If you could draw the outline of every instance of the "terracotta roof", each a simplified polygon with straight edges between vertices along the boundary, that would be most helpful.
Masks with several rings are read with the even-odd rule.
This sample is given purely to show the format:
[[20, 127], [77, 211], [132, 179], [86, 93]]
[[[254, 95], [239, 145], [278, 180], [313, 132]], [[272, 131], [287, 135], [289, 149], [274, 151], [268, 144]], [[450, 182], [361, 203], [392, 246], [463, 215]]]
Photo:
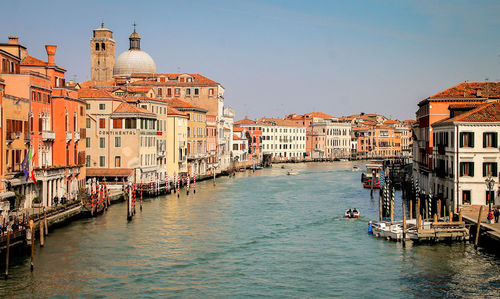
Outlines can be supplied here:
[[168, 107], [167, 105], [167, 116], [175, 115], [178, 116], [188, 117], [188, 115], [174, 108], [169, 105]]
[[461, 114], [452, 118], [449, 118], [435, 123], [437, 124], [442, 123], [465, 122], [500, 122], [500, 101], [494, 101], [492, 102], [484, 103], [476, 108]]
[[140, 107], [136, 107], [131, 105], [127, 103], [121, 103], [113, 112], [113, 114], [121, 113], [125, 113], [129, 114], [138, 113], [142, 114], [155, 115], [155, 114], [145, 109]]
[[82, 88], [78, 90], [78, 97], [81, 98], [98, 98], [114, 99], [119, 98], [106, 91], [101, 89], [86, 88]]
[[168, 104], [177, 109], [190, 109], [188, 108], [194, 109], [201, 110], [206, 112], [209, 111], [199, 106], [189, 103], [178, 98], [173, 98], [169, 100], [165, 100]]
[[450, 104], [448, 108], [449, 109], [470, 109], [478, 107], [481, 103], [477, 103], [475, 102], [473, 103], [464, 103]]
[[112, 87], [116, 85], [114, 79], [109, 79], [111, 80], [103, 81], [86, 81], [81, 83], [80, 85], [82, 88], [97, 87]]
[[243, 132], [244, 130], [244, 128], [233, 126], [233, 132]]
[[294, 127], [302, 127], [302, 125], [299, 125], [295, 122], [291, 120], [288, 120], [276, 118], [262, 118], [258, 120], [258, 123], [261, 123], [267, 125], [285, 126]]
[[256, 122], [247, 118], [244, 118], [244, 119], [234, 122], [235, 125], [253, 124], [257, 124]]
[[303, 116], [305, 116], [309, 117], [324, 118], [333, 118], [333, 116], [326, 114], [322, 112], [310, 112], [312, 113], [308, 113]]
[[133, 169], [119, 168], [121, 169], [115, 168], [117, 169], [105, 168], [87, 168], [86, 171], [86, 175], [91, 177], [96, 176], [101, 177], [108, 176], [123, 177], [127, 177], [133, 174]]
[[399, 124], [402, 122], [394, 120], [387, 119], [389, 120], [384, 121], [384, 124]]
[[[144, 80], [141, 82], [150, 82], [150, 84], [161, 85], [209, 85], [218, 84], [218, 82], [212, 80], [202, 75], [198, 74], [191, 74], [169, 73], [158, 73], [154, 74], [146, 73], [135, 73], [131, 74], [131, 78], [141, 78], [154, 79], [158, 78], [165, 77], [169, 79], [164, 82], [160, 82], [152, 80]], [[177, 79], [183, 75], [187, 75], [193, 77], [193, 82], [181, 82]], [[134, 84], [142, 81], [136, 81], [131, 84]], [[144, 83], [139, 83], [142, 84]]]
[[500, 82], [463, 82], [458, 84], [443, 91], [437, 93], [429, 97], [429, 99], [461, 98], [474, 98], [478, 97], [481, 98], [487, 96], [491, 98], [500, 98]]
[[241, 138], [239, 136], [235, 135], [233, 135], [233, 140], [241, 140]]
[[48, 65], [48, 63], [44, 61], [34, 57], [28, 55], [21, 61], [21, 65], [34, 65], [38, 66], [42, 65], [44, 66]]

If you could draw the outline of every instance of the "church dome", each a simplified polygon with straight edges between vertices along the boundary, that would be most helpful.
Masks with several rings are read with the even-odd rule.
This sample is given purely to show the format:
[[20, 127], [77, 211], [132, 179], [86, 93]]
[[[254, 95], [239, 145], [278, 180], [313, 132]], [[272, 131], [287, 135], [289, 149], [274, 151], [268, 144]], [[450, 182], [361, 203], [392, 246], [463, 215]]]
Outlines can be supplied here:
[[156, 73], [156, 65], [154, 61], [150, 55], [144, 51], [140, 49], [140, 35], [136, 32], [134, 27], [134, 32], [129, 36], [130, 46], [128, 50], [120, 54], [116, 60], [113, 69], [113, 76], [129, 76], [134, 73]]
[[120, 54], [116, 60], [113, 69], [113, 76], [129, 76], [133, 73], [156, 73], [156, 66], [154, 61], [150, 55], [144, 51], [137, 49], [131, 49], [133, 50], [128, 50]]

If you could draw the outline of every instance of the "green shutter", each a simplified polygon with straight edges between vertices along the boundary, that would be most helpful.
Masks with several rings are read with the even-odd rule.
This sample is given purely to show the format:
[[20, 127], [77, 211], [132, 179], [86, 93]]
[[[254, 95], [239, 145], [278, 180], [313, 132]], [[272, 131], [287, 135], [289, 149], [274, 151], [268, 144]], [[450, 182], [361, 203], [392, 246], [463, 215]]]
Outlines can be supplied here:
[[484, 148], [488, 147], [486, 146], [487, 144], [487, 139], [488, 133], [483, 133], [483, 148]]
[[493, 136], [492, 140], [493, 138], [493, 147], [496, 147], [494, 148], [498, 147], [498, 133], [494, 132], [492, 138]]
[[474, 163], [472, 162], [470, 162], [470, 172], [469, 176], [472, 177], [474, 176]]
[[462, 163], [464, 162], [460, 163], [460, 176], [463, 176], [464, 174], [464, 163]]
[[483, 163], [483, 177], [486, 177], [487, 175], [487, 163]]
[[474, 142], [474, 134], [472, 131], [470, 134], [470, 147], [471, 147], [473, 148], [475, 143]]
[[492, 164], [492, 176], [496, 177], [498, 172], [496, 171], [498, 171], [497, 167], [497, 163], [495, 162], [493, 163]]
[[460, 133], [460, 147], [462, 147], [465, 145], [463, 144], [464, 138], [464, 133]]

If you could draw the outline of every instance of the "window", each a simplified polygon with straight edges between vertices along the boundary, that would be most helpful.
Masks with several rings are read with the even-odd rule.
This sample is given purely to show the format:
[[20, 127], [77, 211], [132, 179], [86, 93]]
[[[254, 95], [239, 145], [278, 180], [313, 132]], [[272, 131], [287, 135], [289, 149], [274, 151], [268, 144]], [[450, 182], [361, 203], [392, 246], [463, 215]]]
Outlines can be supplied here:
[[491, 147], [496, 148], [498, 145], [497, 135], [499, 135], [495, 132], [486, 132], [484, 133], [483, 134], [483, 148]]
[[91, 146], [91, 142], [90, 137], [86, 137], [86, 148], [90, 148]]
[[115, 156], [115, 167], [121, 167], [121, 157], [119, 156]]
[[86, 161], [85, 163], [86, 167], [91, 167], [91, 162], [90, 155], [87, 155], [86, 157]]
[[101, 148], [105, 148], [106, 144], [105, 146], [105, 139], [104, 137], [100, 137], [99, 140], [99, 147]]
[[180, 95], [180, 88], [175, 88], [175, 94], [176, 96]]
[[170, 97], [172, 96], [172, 90], [173, 89], [169, 88], [167, 90], [167, 96]]
[[497, 163], [495, 162], [487, 162], [483, 163], [483, 177], [485, 177], [491, 174], [494, 177], [498, 176], [497, 175]]
[[470, 205], [471, 201], [471, 191], [469, 190], [463, 190], [462, 193], [462, 204], [467, 205], [465, 204]]
[[159, 95], [157, 96], [162, 96], [162, 88], [158, 88], [157, 94]]
[[468, 176], [473, 177], [474, 175], [474, 163], [472, 162], [461, 162], [460, 165], [460, 176]]
[[105, 43], [101, 43], [101, 47], [102, 51], [103, 51], [107, 50], [105, 48]]
[[186, 96], [190, 96], [191, 94], [191, 89], [187, 88], [186, 91]]
[[196, 88], [194, 90], [194, 95], [197, 96], [199, 95], [199, 90], [200, 89]]
[[105, 156], [99, 156], [99, 166], [101, 167], [105, 167]]
[[99, 119], [99, 128], [104, 129], [106, 127], [105, 124], [106, 123], [105, 119]]
[[121, 137], [115, 137], [115, 147], [119, 148], [120, 146], [121, 148]]
[[136, 129], [137, 127], [137, 120], [135, 119], [126, 119], [125, 122], [125, 129]]
[[473, 148], [474, 146], [474, 133], [470, 132], [461, 132], [460, 135], [460, 147], [468, 147]]
[[113, 119], [113, 128], [118, 129], [122, 129], [122, 119]]
[[214, 94], [214, 90], [215, 89], [211, 88], [209, 90], [209, 96], [213, 96]]
[[83, 116], [84, 114], [84, 110], [82, 106], [80, 108], [80, 116]]
[[107, 106], [103, 103], [100, 103], [99, 106], [99, 110], [105, 110], [105, 106]]
[[89, 110], [91, 109], [91, 104], [90, 103], [86, 103], [86, 109]]
[[90, 118], [86, 118], [86, 128], [90, 128], [91, 127], [91, 123]]
[[96, 43], [95, 46], [95, 50], [98, 51], [99, 51], [99, 43]]

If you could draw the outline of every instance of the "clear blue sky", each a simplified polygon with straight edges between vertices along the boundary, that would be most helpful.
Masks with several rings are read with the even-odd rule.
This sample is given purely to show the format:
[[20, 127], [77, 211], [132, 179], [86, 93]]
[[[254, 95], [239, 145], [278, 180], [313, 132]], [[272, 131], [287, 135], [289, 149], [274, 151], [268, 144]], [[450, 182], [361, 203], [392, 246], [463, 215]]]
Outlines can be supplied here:
[[321, 111], [338, 116], [362, 112], [379, 113], [401, 119], [413, 118], [419, 100], [462, 81], [500, 80], [500, 1], [407, 1], [403, 0], [381, 1], [241, 1], [237, 0], [223, 1], [64, 1], [1, 1], [0, 42], [7, 42], [7, 35], [17, 35], [33, 56], [46, 59], [44, 44], [58, 44], [56, 63], [69, 70], [67, 78], [83, 81], [89, 79], [89, 41], [93, 29], [99, 26], [102, 18], [107, 27], [114, 31], [118, 55], [128, 48], [128, 38], [134, 21], [138, 24], [137, 30], [142, 36], [142, 48], [154, 58], [159, 72], [176, 72], [199, 73], [219, 82], [226, 88], [225, 104], [236, 109], [237, 117], [282, 116], [286, 114]]

